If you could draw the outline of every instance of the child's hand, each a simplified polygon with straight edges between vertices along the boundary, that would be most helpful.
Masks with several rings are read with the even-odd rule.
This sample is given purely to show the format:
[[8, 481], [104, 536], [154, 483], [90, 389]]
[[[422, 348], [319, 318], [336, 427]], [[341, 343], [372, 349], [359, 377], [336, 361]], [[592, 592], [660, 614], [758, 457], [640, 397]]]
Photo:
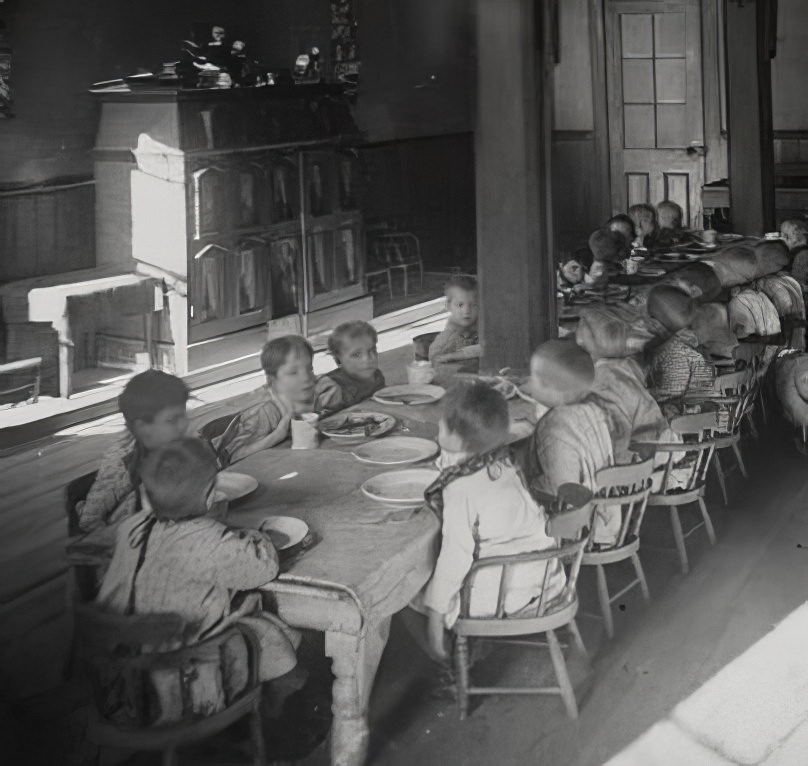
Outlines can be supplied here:
[[448, 662], [449, 658], [446, 648], [444, 625], [444, 614], [430, 609], [428, 616], [428, 624], [427, 631], [428, 645], [431, 656], [436, 660], [440, 662]]

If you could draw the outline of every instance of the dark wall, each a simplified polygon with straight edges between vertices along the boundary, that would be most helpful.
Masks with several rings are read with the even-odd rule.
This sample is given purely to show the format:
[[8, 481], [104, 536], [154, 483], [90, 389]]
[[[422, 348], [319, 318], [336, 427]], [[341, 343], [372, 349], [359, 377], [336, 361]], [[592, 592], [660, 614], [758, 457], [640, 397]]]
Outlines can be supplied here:
[[330, 4], [321, 0], [152, 0], [125, 3], [120, 0], [8, 0], [0, 6], [0, 17], [6, 22], [6, 35], [13, 49], [12, 72], [15, 119], [0, 121], [0, 183], [26, 183], [72, 174], [89, 174], [92, 170], [90, 153], [97, 124], [96, 105], [87, 90], [91, 82], [121, 77], [177, 58], [181, 41], [189, 36], [191, 21], [206, 21], [223, 25], [231, 39], [245, 39], [248, 53], [272, 66], [291, 66], [300, 46], [317, 44], [326, 52], [330, 38]]

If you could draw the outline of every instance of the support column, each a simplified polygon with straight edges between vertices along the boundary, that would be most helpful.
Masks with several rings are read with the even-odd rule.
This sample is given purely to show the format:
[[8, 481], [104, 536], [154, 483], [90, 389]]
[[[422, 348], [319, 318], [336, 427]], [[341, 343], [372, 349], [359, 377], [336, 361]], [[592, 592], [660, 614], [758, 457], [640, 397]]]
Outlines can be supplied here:
[[749, 235], [761, 235], [775, 227], [774, 172], [771, 87], [770, 44], [771, 18], [767, 0], [728, 0], [726, 8], [726, 27], [728, 94], [729, 171], [731, 213], [734, 231]]
[[555, 0], [477, 0], [477, 118], [475, 134], [476, 168], [477, 254], [481, 290], [480, 332], [482, 347], [481, 371], [491, 372], [507, 366], [526, 367], [532, 350], [539, 342], [556, 335], [554, 265], [553, 261], [550, 192], [551, 93], [548, 75], [553, 34], [552, 10]]

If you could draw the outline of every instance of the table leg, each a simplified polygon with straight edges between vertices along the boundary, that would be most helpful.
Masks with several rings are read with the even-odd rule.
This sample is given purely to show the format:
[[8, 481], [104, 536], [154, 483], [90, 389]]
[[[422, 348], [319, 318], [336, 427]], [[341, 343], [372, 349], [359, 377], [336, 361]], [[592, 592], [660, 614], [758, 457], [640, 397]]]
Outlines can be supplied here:
[[369, 698], [376, 672], [389, 635], [391, 617], [388, 616], [367, 625], [364, 635], [358, 636], [332, 631], [326, 632], [326, 654], [332, 658], [332, 666], [335, 677], [332, 702], [333, 721], [331, 736], [331, 761], [334, 766], [362, 766], [367, 756], [369, 733], [367, 715]]

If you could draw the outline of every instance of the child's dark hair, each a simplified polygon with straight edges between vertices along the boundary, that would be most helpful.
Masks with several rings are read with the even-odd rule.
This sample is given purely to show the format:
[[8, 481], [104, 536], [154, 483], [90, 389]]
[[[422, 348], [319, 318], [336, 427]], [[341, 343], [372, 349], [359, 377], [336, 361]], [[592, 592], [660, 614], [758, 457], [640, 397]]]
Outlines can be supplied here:
[[471, 276], [463, 275], [453, 277], [446, 282], [444, 286], [444, 293], [447, 298], [450, 297], [452, 289], [459, 289], [468, 292], [478, 292], [478, 284], [477, 279]]
[[376, 329], [370, 323], [360, 320], [352, 320], [341, 324], [334, 330], [328, 338], [328, 351], [339, 364], [345, 340], [354, 339], [360, 337], [368, 337], [372, 339], [374, 346], [376, 345], [378, 338]]
[[597, 229], [590, 235], [589, 242], [589, 247], [596, 261], [605, 261], [614, 262], [621, 261], [628, 257], [630, 246], [630, 242], [626, 239], [625, 235], [618, 231], [606, 229]]
[[185, 405], [189, 397], [189, 389], [181, 379], [173, 375], [158, 370], [150, 369], [131, 377], [118, 399], [119, 408], [127, 425], [131, 426], [136, 421], [152, 422], [157, 414], [166, 408]]
[[693, 299], [679, 288], [667, 285], [656, 285], [648, 292], [646, 307], [647, 314], [659, 322], [670, 332], [674, 333], [691, 325], [693, 321], [695, 308]]
[[175, 520], [202, 515], [207, 511], [206, 500], [209, 487], [216, 477], [218, 468], [215, 454], [208, 444], [197, 438], [185, 437], [163, 448], [150, 453], [144, 458], [141, 468], [141, 477], [155, 515], [161, 520]]
[[637, 225], [641, 220], [651, 221], [656, 226], [657, 220], [656, 209], [651, 205], [647, 203], [638, 203], [630, 207], [628, 211], [629, 216]]
[[610, 218], [605, 224], [605, 228], [610, 229], [624, 225], [628, 226], [633, 233], [635, 227], [634, 222], [630, 216], [624, 213], [619, 213]]
[[276, 338], [267, 342], [263, 347], [260, 358], [261, 365], [267, 377], [275, 377], [279, 369], [286, 361], [290, 354], [301, 355], [307, 355], [313, 360], [314, 351], [310, 343], [303, 336], [289, 335]]
[[656, 208], [656, 212], [657, 222], [661, 225], [672, 228], [681, 228], [684, 214], [682, 207], [676, 202], [669, 200], [659, 202]]
[[447, 428], [462, 439], [467, 451], [478, 454], [488, 451], [504, 443], [507, 438], [509, 425], [509, 417], [508, 406], [504, 396], [489, 385], [481, 381], [459, 381], [449, 389], [444, 399], [443, 415]]

